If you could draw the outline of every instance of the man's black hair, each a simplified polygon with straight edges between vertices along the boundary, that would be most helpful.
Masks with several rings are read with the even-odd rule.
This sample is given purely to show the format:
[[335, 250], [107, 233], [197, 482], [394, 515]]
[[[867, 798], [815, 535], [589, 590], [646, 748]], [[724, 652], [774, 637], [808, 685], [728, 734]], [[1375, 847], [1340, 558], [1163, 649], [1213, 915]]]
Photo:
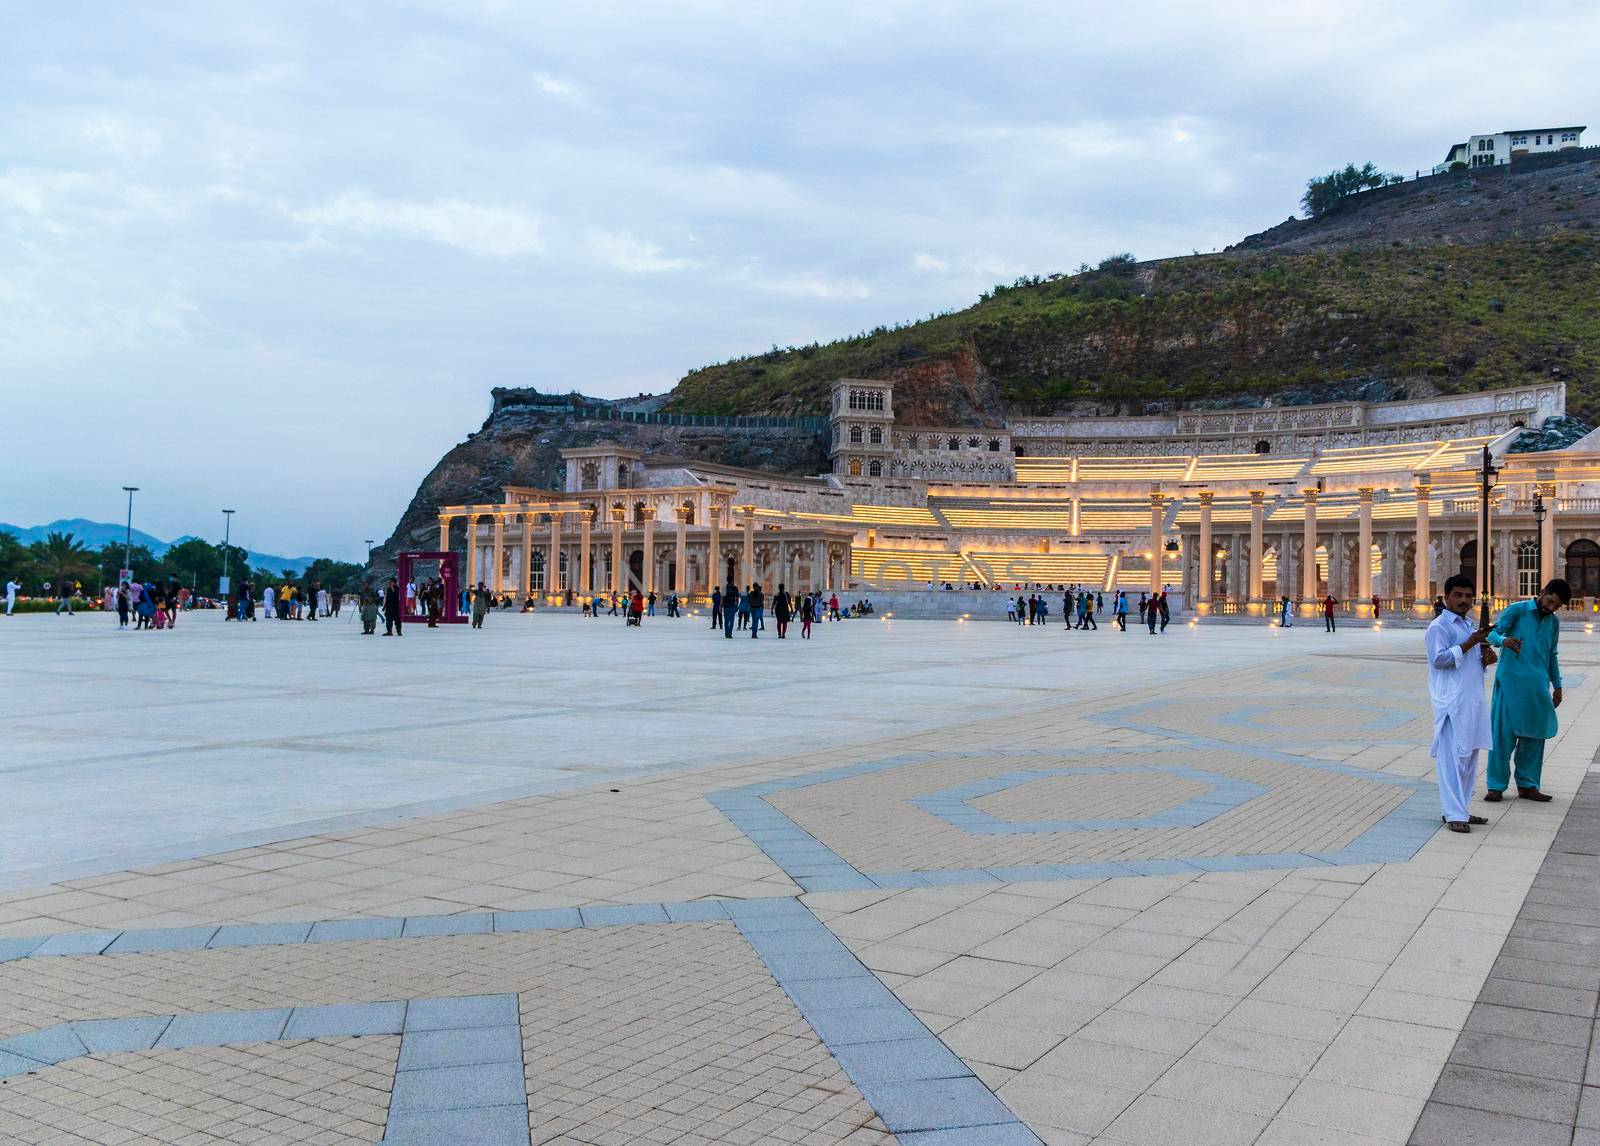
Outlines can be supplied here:
[[1543, 593], [1553, 593], [1560, 597], [1563, 604], [1571, 603], [1572, 595], [1570, 584], [1563, 578], [1554, 578], [1544, 586]]
[[1465, 588], [1471, 591], [1476, 591], [1473, 579], [1464, 574], [1459, 573], [1450, 576], [1444, 582], [1441, 595], [1448, 595], [1454, 588]]

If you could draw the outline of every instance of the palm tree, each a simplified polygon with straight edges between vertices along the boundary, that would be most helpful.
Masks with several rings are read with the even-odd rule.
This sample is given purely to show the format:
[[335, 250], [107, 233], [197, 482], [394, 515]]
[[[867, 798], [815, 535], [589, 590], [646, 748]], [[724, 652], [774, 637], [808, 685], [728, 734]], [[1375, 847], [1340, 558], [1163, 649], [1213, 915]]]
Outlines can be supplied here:
[[95, 570], [93, 551], [75, 539], [72, 533], [63, 534], [51, 532], [43, 541], [36, 541], [28, 546], [28, 553], [41, 579], [50, 583], [58, 592], [69, 582], [92, 576]]

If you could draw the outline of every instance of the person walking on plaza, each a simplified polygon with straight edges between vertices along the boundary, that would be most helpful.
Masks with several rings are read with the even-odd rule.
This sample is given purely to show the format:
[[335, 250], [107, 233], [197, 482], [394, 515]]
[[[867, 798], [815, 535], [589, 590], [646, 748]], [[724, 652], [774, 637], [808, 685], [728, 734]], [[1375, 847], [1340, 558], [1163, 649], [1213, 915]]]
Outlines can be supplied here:
[[713, 586], [711, 597], [711, 626], [714, 630], [722, 626], [722, 596], [720, 587]]
[[832, 593], [829, 599], [829, 621], [836, 621], [841, 620], [838, 599], [836, 593]]
[[1381, 619], [1381, 599], [1376, 593], [1371, 597], [1372, 616], [1375, 622]]
[[746, 597], [749, 606], [751, 639], [756, 639], [760, 630], [764, 625], [765, 596], [759, 582], [751, 585]]
[[1164, 589], [1157, 599], [1157, 604], [1159, 615], [1159, 632], [1164, 632], [1170, 620], [1170, 614], [1167, 593]]
[[59, 616], [64, 610], [69, 617], [74, 615], [72, 604], [72, 583], [71, 579], [64, 579], [59, 593], [58, 604], [54, 614]]
[[740, 595], [737, 585], [730, 579], [722, 595], [723, 627], [725, 638], [732, 639], [737, 613], [741, 606]]
[[1484, 695], [1485, 669], [1496, 660], [1494, 650], [1484, 643], [1490, 629], [1477, 629], [1469, 619], [1475, 593], [1471, 579], [1458, 573], [1448, 578], [1444, 585], [1446, 609], [1430, 623], [1425, 635], [1430, 700], [1433, 708], [1433, 736], [1430, 752], [1435, 761], [1443, 821], [1451, 832], [1469, 833], [1471, 824], [1486, 824], [1486, 818], [1469, 815], [1468, 808], [1476, 775], [1479, 750], [1492, 747], [1489, 711]]
[[471, 629], [482, 629], [484, 619], [489, 609], [490, 596], [485, 583], [480, 581], [473, 592], [471, 602]]
[[1322, 610], [1325, 621], [1325, 632], [1336, 632], [1335, 612], [1337, 601], [1330, 592], [1322, 601]]
[[791, 601], [784, 584], [780, 583], [773, 599], [773, 609], [778, 639], [786, 639], [786, 632], [791, 619]]
[[1129, 607], [1126, 592], [1119, 590], [1114, 599], [1114, 610], [1116, 623], [1121, 632], [1126, 632], [1127, 616]]
[[741, 632], [750, 627], [752, 618], [752, 609], [753, 605], [752, 592], [756, 586], [752, 585], [747, 589], [739, 602], [738, 613], [738, 628]]
[[362, 635], [374, 635], [378, 614], [378, 606], [376, 596], [370, 588], [363, 588], [360, 595], [359, 612], [362, 625]]
[[1571, 601], [1571, 590], [1565, 579], [1551, 579], [1537, 598], [1515, 602], [1502, 611], [1486, 638], [1490, 645], [1505, 651], [1495, 676], [1491, 702], [1492, 742], [1487, 771], [1485, 800], [1500, 801], [1511, 779], [1513, 753], [1515, 757], [1515, 781], [1520, 798], [1546, 803], [1552, 798], [1541, 790], [1545, 742], [1557, 732], [1556, 711], [1564, 698], [1558, 658], [1559, 628], [1558, 610]]
[[1286, 595], [1281, 598], [1280, 607], [1281, 627], [1288, 628], [1293, 626], [1293, 606], [1290, 598]]
[[382, 608], [385, 624], [385, 635], [403, 635], [402, 615], [403, 603], [400, 586], [395, 578], [391, 577], [384, 588]]
[[130, 601], [129, 584], [124, 581], [119, 584], [116, 593], [116, 608], [119, 620], [119, 629], [126, 629], [129, 623]]
[[812, 626], [816, 613], [816, 599], [814, 595], [808, 594], [801, 599], [800, 611], [801, 639], [810, 639]]
[[9, 577], [6, 583], [5, 588], [6, 616], [13, 616], [17, 595], [21, 587], [14, 577]]
[[646, 597], [646, 615], [651, 617], [655, 616], [656, 595], [653, 591]]
[[626, 612], [627, 616], [626, 625], [636, 627], [642, 627], [642, 623], [645, 607], [644, 599], [639, 590], [635, 588], [628, 599]]
[[1153, 594], [1144, 604], [1144, 618], [1150, 635], [1155, 635], [1159, 618], [1158, 597]]

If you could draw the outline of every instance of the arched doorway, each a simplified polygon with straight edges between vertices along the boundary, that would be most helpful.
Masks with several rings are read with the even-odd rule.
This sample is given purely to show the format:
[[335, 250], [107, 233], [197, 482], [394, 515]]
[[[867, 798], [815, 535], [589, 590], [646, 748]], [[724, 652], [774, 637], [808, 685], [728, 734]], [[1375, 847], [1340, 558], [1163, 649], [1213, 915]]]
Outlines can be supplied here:
[[1566, 551], [1565, 576], [1575, 597], [1600, 597], [1600, 545], [1589, 539], [1580, 539], [1569, 544]]
[[631, 586], [639, 587], [642, 591], [644, 583], [643, 573], [644, 567], [644, 559], [643, 550], [631, 550], [628, 559], [628, 566]]
[[1460, 551], [1460, 563], [1457, 572], [1471, 580], [1480, 593], [1486, 591], [1491, 595], [1496, 591], [1494, 562], [1496, 549], [1491, 545], [1487, 564], [1488, 572], [1488, 586], [1478, 586], [1477, 556], [1478, 552], [1476, 538], [1463, 545]]

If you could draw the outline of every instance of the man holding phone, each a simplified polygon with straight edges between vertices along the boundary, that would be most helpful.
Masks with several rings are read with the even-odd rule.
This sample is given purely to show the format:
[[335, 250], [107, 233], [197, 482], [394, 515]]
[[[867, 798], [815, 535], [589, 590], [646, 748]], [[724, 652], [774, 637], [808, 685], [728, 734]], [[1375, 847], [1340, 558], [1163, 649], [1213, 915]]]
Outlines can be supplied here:
[[1496, 674], [1492, 698], [1493, 741], [1487, 769], [1485, 800], [1499, 802], [1510, 781], [1512, 758], [1515, 754], [1515, 777], [1519, 798], [1546, 803], [1552, 798], [1541, 791], [1544, 743], [1557, 732], [1556, 708], [1562, 703], [1563, 691], [1557, 651], [1559, 636], [1558, 611], [1571, 601], [1571, 590], [1565, 579], [1552, 579], [1535, 599], [1515, 602], [1504, 609], [1486, 638], [1489, 644], [1508, 652]]
[[1434, 717], [1434, 735], [1430, 751], [1435, 760], [1443, 820], [1451, 832], [1469, 833], [1471, 824], [1484, 824], [1487, 819], [1467, 813], [1476, 776], [1478, 751], [1492, 746], [1489, 712], [1484, 697], [1485, 668], [1497, 658], [1485, 642], [1491, 630], [1477, 627], [1468, 617], [1474, 604], [1475, 588], [1470, 578], [1460, 574], [1449, 577], [1444, 584], [1445, 609], [1428, 627], [1425, 638], [1429, 667], [1429, 688]]

